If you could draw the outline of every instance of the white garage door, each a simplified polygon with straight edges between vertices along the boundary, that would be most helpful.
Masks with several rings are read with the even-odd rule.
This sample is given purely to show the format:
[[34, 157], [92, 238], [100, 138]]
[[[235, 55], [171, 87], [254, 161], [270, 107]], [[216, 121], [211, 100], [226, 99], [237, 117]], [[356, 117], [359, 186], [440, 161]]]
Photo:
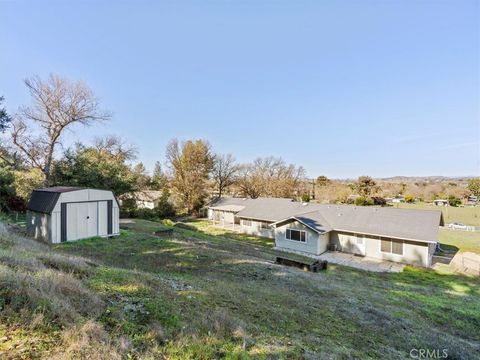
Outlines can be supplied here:
[[99, 235], [98, 222], [98, 202], [84, 202], [80, 203], [67, 203], [67, 241], [92, 237]]

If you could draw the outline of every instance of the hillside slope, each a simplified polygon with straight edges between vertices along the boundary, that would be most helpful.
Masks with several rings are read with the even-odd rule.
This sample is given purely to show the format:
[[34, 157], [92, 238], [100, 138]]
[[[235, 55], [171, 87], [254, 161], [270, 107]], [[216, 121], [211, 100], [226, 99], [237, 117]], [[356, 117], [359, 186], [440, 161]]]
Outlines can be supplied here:
[[324, 273], [307, 273], [273, 264], [275, 253], [268, 241], [219, 231], [213, 234], [177, 227], [173, 236], [164, 238], [152, 236], [152, 232], [163, 225], [136, 219], [120, 237], [109, 239], [92, 239], [49, 247], [9, 233], [3, 225], [0, 229], [0, 339], [0, 356], [8, 358], [157, 358], [180, 359], [244, 358], [408, 358], [411, 348], [448, 349], [449, 356], [461, 359], [475, 358], [480, 350], [480, 282], [478, 278], [437, 274], [431, 271], [409, 268], [401, 274], [374, 274], [333, 265]]

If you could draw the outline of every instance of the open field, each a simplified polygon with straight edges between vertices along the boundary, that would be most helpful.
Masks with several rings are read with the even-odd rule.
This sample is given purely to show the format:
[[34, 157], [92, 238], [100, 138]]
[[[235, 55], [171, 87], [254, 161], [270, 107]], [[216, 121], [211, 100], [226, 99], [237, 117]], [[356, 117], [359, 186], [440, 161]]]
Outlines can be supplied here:
[[[162, 353], [169, 359], [328, 358], [406, 358], [411, 348], [447, 349], [451, 357], [461, 359], [475, 358], [480, 350], [480, 279], [455, 275], [442, 275], [431, 271], [409, 267], [401, 274], [369, 273], [333, 265], [324, 273], [309, 273], [273, 264], [275, 253], [266, 239], [254, 239], [218, 230], [216, 235], [178, 228], [173, 236], [162, 238], [149, 235], [163, 225], [136, 219], [120, 237], [109, 239], [92, 239], [59, 245], [52, 248], [3, 234], [0, 253], [1, 311], [0, 337], [4, 339], [0, 346], [3, 357], [55, 357], [120, 358], [128, 356], [157, 359]], [[207, 223], [198, 222], [198, 226], [207, 232]]]
[[441, 245], [448, 245], [456, 248], [460, 251], [467, 252], [472, 252], [480, 254], [480, 232], [472, 232], [457, 230], [452, 230], [444, 228], [440, 228], [439, 233], [439, 241]]
[[450, 207], [436, 206], [426, 203], [417, 203], [413, 204], [401, 203], [393, 205], [396, 207], [410, 209], [435, 210], [441, 210], [443, 213], [445, 224], [455, 222], [459, 222], [463, 223], [467, 225], [476, 226], [480, 226], [480, 207]]

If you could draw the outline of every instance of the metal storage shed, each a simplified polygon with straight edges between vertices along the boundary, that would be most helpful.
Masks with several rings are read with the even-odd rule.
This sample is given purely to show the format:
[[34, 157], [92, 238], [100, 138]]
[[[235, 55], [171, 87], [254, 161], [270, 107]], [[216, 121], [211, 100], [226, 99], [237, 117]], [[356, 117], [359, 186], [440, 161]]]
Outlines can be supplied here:
[[112, 191], [104, 190], [73, 187], [52, 187], [34, 190], [30, 198], [27, 210], [27, 231], [33, 238], [53, 243], [57, 243], [76, 240], [98, 236], [113, 236], [119, 234], [119, 206], [116, 198]]

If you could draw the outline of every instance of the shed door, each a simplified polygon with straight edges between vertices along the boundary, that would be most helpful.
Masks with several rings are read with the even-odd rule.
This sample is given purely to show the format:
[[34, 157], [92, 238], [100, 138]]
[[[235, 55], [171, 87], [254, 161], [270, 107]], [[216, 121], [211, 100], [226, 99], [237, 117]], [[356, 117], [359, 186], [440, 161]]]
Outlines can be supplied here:
[[83, 202], [79, 203], [67, 203], [67, 219], [66, 223], [67, 227], [67, 241], [92, 237], [99, 235], [98, 228], [98, 202]]

